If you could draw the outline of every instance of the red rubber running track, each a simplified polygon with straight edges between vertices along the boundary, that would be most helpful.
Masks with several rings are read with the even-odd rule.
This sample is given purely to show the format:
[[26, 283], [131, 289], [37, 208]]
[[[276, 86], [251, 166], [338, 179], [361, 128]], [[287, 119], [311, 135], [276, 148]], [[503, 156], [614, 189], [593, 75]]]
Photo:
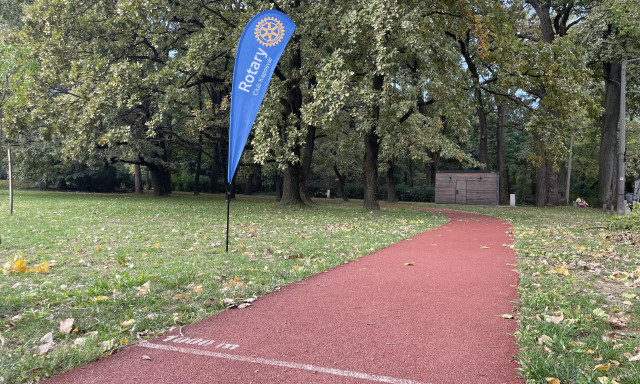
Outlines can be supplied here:
[[517, 296], [514, 251], [503, 245], [512, 243], [509, 224], [491, 217], [450, 211], [444, 211], [452, 220], [446, 225], [419, 235], [259, 298], [247, 309], [231, 309], [148, 342], [144, 342], [101, 360], [50, 379], [47, 384], [134, 383], [389, 383], [405, 384], [428, 383], [523, 383], [517, 376], [517, 364], [513, 358], [517, 351], [513, 334], [517, 327], [516, 321], [502, 318], [502, 314], [511, 313]]

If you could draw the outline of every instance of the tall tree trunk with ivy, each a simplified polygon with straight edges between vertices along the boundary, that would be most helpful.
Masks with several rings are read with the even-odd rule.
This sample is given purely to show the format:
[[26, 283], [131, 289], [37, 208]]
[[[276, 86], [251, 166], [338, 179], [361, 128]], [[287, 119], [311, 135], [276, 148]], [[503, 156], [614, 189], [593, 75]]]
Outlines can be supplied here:
[[598, 205], [611, 207], [615, 205], [617, 190], [617, 152], [618, 144], [617, 135], [620, 111], [620, 97], [621, 63], [603, 63], [603, 68], [605, 84], [605, 94], [604, 109], [602, 117], [600, 141], [598, 184]]

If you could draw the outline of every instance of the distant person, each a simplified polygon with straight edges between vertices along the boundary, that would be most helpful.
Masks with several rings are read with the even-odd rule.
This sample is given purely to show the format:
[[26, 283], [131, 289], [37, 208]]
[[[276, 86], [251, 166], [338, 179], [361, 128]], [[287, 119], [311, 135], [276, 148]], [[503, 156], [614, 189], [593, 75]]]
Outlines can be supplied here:
[[578, 197], [576, 200], [576, 203], [578, 207], [589, 207], [589, 205], [582, 197]]

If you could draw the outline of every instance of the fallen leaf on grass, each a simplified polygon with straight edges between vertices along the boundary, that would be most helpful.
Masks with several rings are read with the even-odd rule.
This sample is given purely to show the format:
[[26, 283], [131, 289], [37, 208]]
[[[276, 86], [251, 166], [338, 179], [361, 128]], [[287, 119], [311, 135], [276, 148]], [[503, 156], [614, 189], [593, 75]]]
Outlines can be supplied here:
[[203, 285], [201, 284], [199, 284], [197, 285], [193, 288], [193, 291], [196, 293], [201, 293], [203, 290]]
[[634, 356], [630, 356], [630, 353], [628, 359], [628, 360], [633, 362], [634, 361], [640, 361], [640, 354]]
[[603, 372], [608, 372], [611, 364], [610, 363], [606, 365], [600, 364], [596, 365], [594, 369], [594, 371]]
[[19, 273], [40, 273], [45, 274], [50, 272], [50, 268], [51, 264], [47, 261], [43, 261], [42, 263], [38, 264], [33, 268], [27, 268], [27, 261], [23, 259], [19, 259], [12, 262], [5, 263], [2, 270], [2, 274]]
[[27, 264], [26, 260], [20, 259], [22, 260], [17, 260], [13, 263], [12, 264], [10, 270], [11, 271], [19, 273], [24, 273], [27, 271], [26, 264]]
[[545, 321], [555, 323], [553, 324], [558, 324], [562, 322], [564, 320], [564, 316], [561, 312], [560, 316], [556, 316], [544, 315]]
[[136, 287], [137, 291], [135, 297], [137, 298], [142, 297], [148, 295], [150, 288], [151, 281], [148, 281], [139, 287]]
[[52, 332], [50, 332], [43, 336], [40, 340], [40, 342], [45, 343], [39, 346], [35, 346], [33, 349], [34, 353], [36, 353], [40, 355], [44, 355], [52, 349], [54, 345]]
[[627, 321], [626, 323], [625, 319], [610, 316], [609, 318], [608, 316], [607, 322], [613, 326], [613, 327], [620, 328], [625, 328], [627, 325]]
[[592, 311], [594, 315], [598, 316], [599, 317], [606, 317], [607, 315], [605, 311], [601, 308], [597, 308]]
[[511, 314], [502, 314], [501, 317], [507, 319], [514, 319], [515, 317]]
[[69, 319], [62, 320], [60, 321], [59, 330], [60, 332], [65, 334], [69, 334], [73, 328], [74, 319], [72, 318], [67, 318]]
[[564, 266], [549, 270], [548, 272], [552, 274], [560, 274], [566, 276], [570, 275], [569, 274], [569, 270]]
[[559, 379], [551, 377], [549, 377], [545, 379], [548, 383], [553, 384], [561, 384], [561, 381], [560, 383]]
[[136, 320], [135, 319], [131, 319], [129, 320], [124, 321], [120, 324], [121, 330], [121, 332], [127, 331], [127, 330], [131, 329], [136, 322]]
[[100, 344], [103, 352], [113, 349], [115, 343], [114, 339], [112, 339], [104, 341]]
[[627, 358], [630, 361], [640, 361], [640, 346], [636, 346], [634, 350], [635, 356], [633, 356], [629, 353], [626, 353], [623, 355], [622, 356]]
[[541, 335], [543, 336], [539, 337], [537, 341], [539, 345], [541, 345], [545, 343], [553, 343], [553, 338], [547, 335]]

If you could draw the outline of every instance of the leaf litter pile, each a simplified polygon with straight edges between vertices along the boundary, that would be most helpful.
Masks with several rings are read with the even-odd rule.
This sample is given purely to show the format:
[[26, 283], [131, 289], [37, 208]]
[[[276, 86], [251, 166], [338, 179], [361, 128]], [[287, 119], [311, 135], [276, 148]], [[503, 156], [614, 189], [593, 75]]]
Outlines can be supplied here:
[[[261, 295], [445, 223], [448, 218], [430, 212], [388, 208], [376, 213], [365, 212], [359, 205], [333, 204], [310, 208], [294, 208], [277, 205], [270, 199], [240, 197], [232, 202], [229, 256], [224, 253], [226, 202], [220, 197], [178, 194], [166, 199], [155, 199], [150, 196], [106, 195], [20, 191], [13, 216], [2, 216], [0, 257], [0, 383], [36, 382], [113, 353], [126, 346], [196, 321], [230, 307], [245, 308]], [[0, 207], [5, 213], [6, 192], [0, 191]]]

